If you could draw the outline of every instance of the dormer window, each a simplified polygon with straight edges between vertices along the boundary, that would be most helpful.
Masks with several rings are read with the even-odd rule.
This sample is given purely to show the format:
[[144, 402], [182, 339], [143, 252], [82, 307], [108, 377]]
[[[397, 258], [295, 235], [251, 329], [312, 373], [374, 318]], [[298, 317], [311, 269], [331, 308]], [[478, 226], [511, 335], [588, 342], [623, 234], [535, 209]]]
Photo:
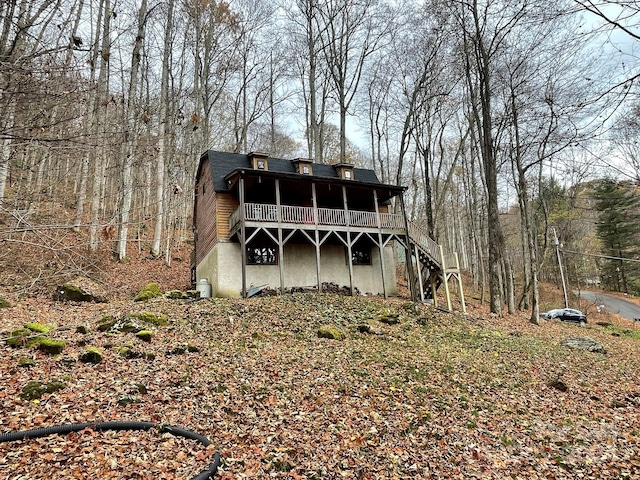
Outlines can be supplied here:
[[258, 170], [269, 170], [268, 161], [269, 155], [265, 153], [252, 152], [248, 154], [248, 156], [250, 161], [253, 169]]
[[354, 165], [349, 163], [342, 163], [340, 164], [336, 164], [334, 167], [337, 173], [339, 178], [345, 180], [354, 180]]
[[298, 174], [305, 175], [313, 175], [313, 160], [305, 158], [296, 158], [293, 162], [295, 170]]

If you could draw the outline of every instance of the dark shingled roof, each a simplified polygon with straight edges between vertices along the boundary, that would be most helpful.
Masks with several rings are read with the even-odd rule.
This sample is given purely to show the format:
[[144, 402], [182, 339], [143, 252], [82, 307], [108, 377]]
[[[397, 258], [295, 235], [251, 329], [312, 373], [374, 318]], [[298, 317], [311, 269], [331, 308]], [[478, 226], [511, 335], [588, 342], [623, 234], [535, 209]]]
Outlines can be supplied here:
[[[206, 154], [209, 162], [213, 178], [214, 191], [226, 191], [228, 190], [225, 178], [231, 172], [238, 169], [245, 169], [252, 170], [253, 166], [248, 155], [229, 153], [209, 150]], [[293, 160], [287, 160], [270, 157], [268, 159], [269, 171], [279, 173], [296, 175], [297, 174]], [[354, 182], [374, 183], [381, 184], [374, 171], [370, 169], [354, 168]], [[313, 177], [321, 177], [339, 179], [338, 173], [332, 165], [313, 163]], [[206, 156], [202, 156], [200, 168], [202, 168], [202, 162]]]

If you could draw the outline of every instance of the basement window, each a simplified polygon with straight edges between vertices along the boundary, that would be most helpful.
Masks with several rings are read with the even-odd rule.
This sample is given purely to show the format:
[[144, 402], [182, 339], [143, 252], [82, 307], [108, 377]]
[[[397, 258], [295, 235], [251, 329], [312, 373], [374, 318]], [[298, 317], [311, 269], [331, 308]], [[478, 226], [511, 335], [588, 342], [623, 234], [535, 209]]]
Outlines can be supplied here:
[[276, 248], [272, 246], [248, 246], [247, 249], [247, 265], [276, 265], [277, 261]]
[[371, 246], [363, 243], [352, 246], [352, 265], [371, 265]]

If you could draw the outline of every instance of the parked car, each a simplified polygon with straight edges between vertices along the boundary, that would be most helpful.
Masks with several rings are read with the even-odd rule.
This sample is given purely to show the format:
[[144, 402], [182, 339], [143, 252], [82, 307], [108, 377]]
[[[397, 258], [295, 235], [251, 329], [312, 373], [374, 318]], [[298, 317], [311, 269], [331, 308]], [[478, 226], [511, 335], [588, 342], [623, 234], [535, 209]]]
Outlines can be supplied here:
[[570, 308], [562, 308], [558, 309], [553, 309], [546, 312], [540, 314], [541, 317], [547, 319], [556, 319], [561, 321], [570, 322], [581, 324], [583, 323], [587, 323], [587, 319], [585, 314], [578, 310]]

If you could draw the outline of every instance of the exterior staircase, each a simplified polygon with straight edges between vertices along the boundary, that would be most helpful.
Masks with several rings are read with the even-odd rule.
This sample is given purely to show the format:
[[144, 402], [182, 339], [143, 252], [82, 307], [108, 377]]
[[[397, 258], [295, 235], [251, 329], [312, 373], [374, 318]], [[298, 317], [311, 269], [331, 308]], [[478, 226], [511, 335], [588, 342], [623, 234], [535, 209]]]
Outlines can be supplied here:
[[415, 273], [413, 277], [418, 291], [416, 295], [421, 301], [430, 300], [437, 306], [437, 291], [440, 286], [444, 285], [446, 301], [448, 310], [452, 311], [451, 298], [449, 288], [449, 280], [457, 281], [463, 314], [466, 313], [460, 268], [457, 254], [446, 252], [442, 245], [437, 244], [432, 238], [413, 222], [408, 221], [408, 231], [409, 247], [411, 251], [412, 265]]

